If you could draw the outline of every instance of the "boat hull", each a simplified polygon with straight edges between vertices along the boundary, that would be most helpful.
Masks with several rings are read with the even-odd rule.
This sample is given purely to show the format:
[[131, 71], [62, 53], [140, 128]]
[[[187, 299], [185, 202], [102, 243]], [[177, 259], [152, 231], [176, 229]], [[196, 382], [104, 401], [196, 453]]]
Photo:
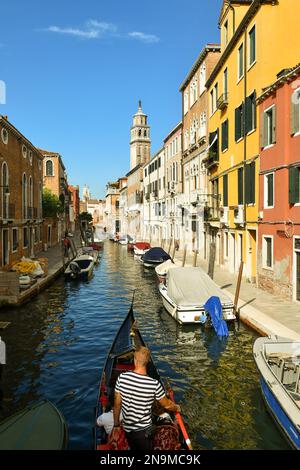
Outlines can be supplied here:
[[[171, 316], [177, 321], [181, 324], [203, 324], [207, 319], [207, 315], [203, 306], [178, 306], [168, 297], [167, 292], [167, 288], [162, 282], [159, 286], [160, 293], [164, 307]], [[236, 319], [233, 312], [233, 308], [223, 308], [223, 318], [227, 321], [233, 321]]]
[[300, 429], [297, 429], [284, 410], [272, 392], [270, 388], [262, 376], [260, 376], [260, 381], [261, 389], [264, 401], [267, 408], [273, 418], [275, 422], [290, 444], [294, 449], [300, 450]]

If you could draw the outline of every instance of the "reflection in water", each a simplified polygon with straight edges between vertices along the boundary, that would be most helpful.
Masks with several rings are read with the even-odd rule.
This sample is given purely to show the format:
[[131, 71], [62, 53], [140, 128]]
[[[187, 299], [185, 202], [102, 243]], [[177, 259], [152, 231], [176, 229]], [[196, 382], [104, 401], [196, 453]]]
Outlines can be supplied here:
[[169, 377], [174, 389], [176, 398], [181, 405], [195, 448], [229, 449], [286, 448], [285, 442], [277, 431], [262, 404], [256, 371], [252, 356], [252, 345], [256, 335], [242, 326], [239, 332], [231, 331], [227, 343], [221, 342], [211, 330], [202, 330], [197, 326], [180, 326], [163, 310], [156, 283], [154, 273], [150, 270], [144, 270], [140, 262], [127, 253], [126, 248], [106, 241], [102, 260], [91, 281], [86, 283], [65, 283], [62, 278], [35, 300], [21, 309], [2, 311], [3, 320], [10, 321], [11, 325], [2, 335], [7, 345], [7, 365], [4, 370], [2, 387], [3, 397], [0, 416], [4, 417], [41, 398], [48, 398], [59, 406], [68, 421], [70, 434], [70, 449], [88, 449], [92, 447], [93, 412], [101, 372], [107, 352], [119, 326], [130, 305], [133, 290], [136, 289], [134, 308], [140, 329], [153, 354], [154, 359], [163, 377]]

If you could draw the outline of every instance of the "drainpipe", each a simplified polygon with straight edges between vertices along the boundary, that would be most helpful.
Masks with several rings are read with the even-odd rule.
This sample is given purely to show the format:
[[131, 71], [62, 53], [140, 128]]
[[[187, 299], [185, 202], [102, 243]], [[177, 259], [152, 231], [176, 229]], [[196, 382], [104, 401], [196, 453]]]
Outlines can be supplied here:
[[[246, 109], [247, 87], [247, 52], [248, 48], [247, 39], [247, 28], [245, 28], [244, 37], [244, 111], [243, 115], [244, 137], [244, 149], [243, 178], [244, 182], [243, 187], [243, 191], [244, 213], [244, 221], [245, 219], [244, 228], [244, 232], [246, 236], [247, 230], [247, 215], [246, 192], [246, 171], [247, 149], [247, 145], [246, 122]], [[241, 247], [244, 252], [244, 242], [247, 246], [245, 239], [242, 247]], [[243, 260], [243, 252], [241, 256]]]

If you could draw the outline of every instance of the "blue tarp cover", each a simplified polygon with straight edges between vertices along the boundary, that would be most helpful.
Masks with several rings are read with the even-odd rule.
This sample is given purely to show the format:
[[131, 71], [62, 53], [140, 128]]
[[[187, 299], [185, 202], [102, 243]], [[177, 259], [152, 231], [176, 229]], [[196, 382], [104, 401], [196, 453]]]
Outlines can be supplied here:
[[209, 299], [204, 306], [205, 309], [209, 314], [211, 318], [212, 324], [214, 328], [217, 335], [220, 336], [229, 336], [228, 328], [225, 320], [223, 319], [222, 314], [222, 306], [219, 297], [214, 296], [209, 298]]
[[158, 247], [153, 247], [155, 248], [152, 248], [143, 255], [143, 260], [147, 261], [157, 261], [162, 260], [164, 261], [170, 259], [170, 257], [162, 248]]

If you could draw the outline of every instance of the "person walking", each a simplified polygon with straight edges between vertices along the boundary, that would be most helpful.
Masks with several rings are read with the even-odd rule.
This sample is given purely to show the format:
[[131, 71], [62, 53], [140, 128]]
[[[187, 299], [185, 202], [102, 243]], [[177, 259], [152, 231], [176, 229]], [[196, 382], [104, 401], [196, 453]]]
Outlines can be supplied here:
[[152, 439], [153, 435], [152, 414], [152, 407], [155, 400], [166, 410], [175, 412], [180, 411], [180, 407], [166, 397], [165, 392], [161, 384], [158, 380], [152, 378], [147, 375], [147, 365], [150, 360], [150, 350], [145, 347], [141, 347], [134, 352], [134, 370], [120, 374], [116, 383], [115, 389], [114, 410], [114, 428], [113, 432], [120, 427], [120, 412], [122, 409], [123, 422], [123, 426], [130, 449], [134, 450], [147, 452], [151, 451], [153, 446]]
[[64, 250], [64, 255], [65, 257], [69, 257], [69, 251], [71, 244], [70, 239], [68, 237], [67, 231], [63, 240]]

